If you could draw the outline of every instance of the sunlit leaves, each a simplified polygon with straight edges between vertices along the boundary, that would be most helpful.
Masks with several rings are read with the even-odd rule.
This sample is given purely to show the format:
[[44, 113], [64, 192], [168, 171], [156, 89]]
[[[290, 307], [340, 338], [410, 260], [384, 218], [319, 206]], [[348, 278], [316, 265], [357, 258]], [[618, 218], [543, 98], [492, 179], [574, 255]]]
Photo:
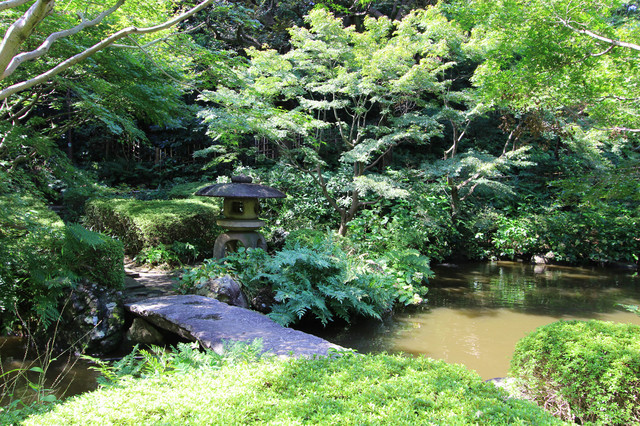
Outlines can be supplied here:
[[606, 127], [640, 127], [640, 119], [635, 112], [640, 106], [640, 92], [636, 77], [640, 60], [640, 52], [631, 48], [614, 45], [618, 42], [638, 45], [640, 41], [640, 28], [636, 11], [626, 2], [620, 0], [610, 1], [575, 1], [563, 0], [541, 1], [506, 0], [499, 2], [481, 0], [470, 3], [456, 3], [448, 9], [473, 32], [472, 40], [479, 51], [483, 51], [487, 59], [477, 70], [474, 79], [488, 101], [526, 111], [541, 108], [563, 108], [563, 112], [586, 116], [594, 123]]

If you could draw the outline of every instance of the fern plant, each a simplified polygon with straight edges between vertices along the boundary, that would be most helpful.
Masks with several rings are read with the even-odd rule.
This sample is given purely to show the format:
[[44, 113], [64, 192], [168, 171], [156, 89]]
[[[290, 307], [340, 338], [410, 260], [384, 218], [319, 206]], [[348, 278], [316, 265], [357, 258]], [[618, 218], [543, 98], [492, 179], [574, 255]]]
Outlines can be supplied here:
[[298, 245], [281, 251], [265, 264], [265, 272], [258, 276], [266, 279], [272, 287], [277, 303], [268, 316], [283, 325], [288, 325], [296, 322], [307, 315], [311, 315], [325, 325], [332, 321], [337, 317], [347, 321], [356, 315], [379, 318], [392, 307], [395, 297], [392, 281], [379, 274], [370, 272], [362, 273], [351, 267], [348, 257], [338, 246], [328, 241], [323, 241], [310, 247]]
[[200, 369], [209, 369], [216, 370], [225, 365], [257, 361], [263, 356], [263, 344], [261, 339], [257, 339], [249, 344], [242, 342], [223, 342], [223, 354], [219, 354], [209, 349], [201, 350], [198, 343], [178, 343], [176, 347], [165, 348], [153, 346], [147, 349], [139, 349], [137, 344], [131, 352], [120, 360], [112, 363], [86, 355], [81, 355], [82, 358], [94, 363], [93, 369], [101, 374], [97, 380], [99, 386], [106, 387], [119, 386], [129, 379], [134, 378], [144, 378], [154, 376], [163, 376], [175, 374], [188, 374]]
[[272, 291], [276, 303], [272, 305], [269, 315], [274, 321], [286, 326], [297, 322], [306, 317], [314, 318], [325, 326], [337, 318], [349, 322], [355, 315], [379, 319], [397, 303], [404, 305], [423, 303], [422, 296], [427, 293], [426, 282], [431, 273], [428, 259], [415, 250], [392, 251], [384, 258], [374, 261], [346, 252], [331, 235], [320, 238], [317, 234], [310, 238], [294, 238], [287, 241], [283, 250], [279, 251], [272, 257], [260, 249], [241, 249], [222, 260], [206, 260], [203, 265], [184, 272], [179, 285], [180, 291], [189, 292], [222, 275], [230, 274], [240, 282], [246, 295], [251, 299], [266, 288]]

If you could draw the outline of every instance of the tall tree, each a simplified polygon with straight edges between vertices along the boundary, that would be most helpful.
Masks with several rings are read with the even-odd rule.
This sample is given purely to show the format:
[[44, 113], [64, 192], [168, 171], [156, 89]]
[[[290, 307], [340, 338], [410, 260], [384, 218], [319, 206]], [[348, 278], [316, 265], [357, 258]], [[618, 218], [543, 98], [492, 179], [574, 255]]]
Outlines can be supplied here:
[[[438, 108], [436, 95], [448, 89], [444, 71], [453, 65], [464, 41], [464, 35], [434, 8], [411, 13], [398, 23], [385, 18], [366, 18], [363, 31], [358, 33], [354, 27], [343, 27], [342, 22], [324, 9], [313, 10], [306, 18], [309, 29], [296, 27], [291, 30], [292, 49], [286, 55], [270, 50], [249, 49], [250, 66], [236, 71], [242, 84], [207, 93], [202, 98], [216, 105], [201, 113], [213, 137], [228, 144], [238, 144], [246, 135], [265, 138], [277, 145], [283, 160], [311, 176], [340, 217], [339, 233], [345, 235], [348, 224], [362, 207], [377, 202], [383, 197], [392, 198], [405, 195], [389, 175], [384, 174], [384, 158], [400, 143], [427, 143], [432, 137], [440, 135], [442, 127], [435, 117]], [[331, 161], [338, 158], [334, 165], [338, 173], [329, 173]]]

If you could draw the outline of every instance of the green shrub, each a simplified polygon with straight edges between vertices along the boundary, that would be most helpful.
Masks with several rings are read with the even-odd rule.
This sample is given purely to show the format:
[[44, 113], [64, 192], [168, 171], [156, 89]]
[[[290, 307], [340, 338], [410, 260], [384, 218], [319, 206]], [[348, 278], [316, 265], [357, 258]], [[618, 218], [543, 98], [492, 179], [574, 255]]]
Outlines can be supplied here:
[[[177, 291], [182, 294], [196, 293], [206, 285], [208, 281], [230, 274], [231, 271], [229, 267], [225, 266], [222, 260], [209, 258], [211, 259], [205, 259], [201, 265], [183, 270], [177, 283], [176, 286]], [[246, 294], [248, 289], [245, 286], [244, 290]]]
[[219, 214], [219, 208], [209, 200], [197, 198], [173, 200], [158, 200], [146, 201], [126, 199], [96, 200], [91, 201], [87, 204], [85, 223], [93, 229], [113, 236], [122, 241], [126, 254], [135, 255], [145, 248], [157, 247], [161, 244], [172, 246], [175, 242], [188, 243], [196, 247], [200, 254], [212, 250], [216, 237], [224, 231], [216, 225], [216, 219]]
[[637, 261], [637, 256], [640, 251], [640, 218], [637, 213], [631, 210], [613, 207], [592, 207], [582, 206], [579, 211], [573, 212], [556, 211], [541, 218], [544, 232], [543, 237], [543, 242], [556, 256], [560, 260], [576, 263], [592, 262], [603, 263], [625, 261]]
[[419, 182], [410, 182], [410, 197], [406, 199], [384, 200], [378, 204], [360, 211], [357, 216], [349, 224], [349, 231], [346, 236], [351, 239], [360, 251], [369, 253], [371, 257], [382, 256], [391, 251], [400, 251], [406, 249], [416, 250], [431, 259], [443, 260], [452, 254], [453, 241], [457, 238], [457, 231], [453, 225], [449, 211], [449, 207], [447, 199], [429, 187]]
[[422, 296], [426, 294], [428, 290], [425, 285], [428, 283], [428, 278], [433, 276], [430, 266], [430, 260], [426, 257], [421, 255], [417, 250], [406, 249], [404, 250], [390, 251], [381, 258], [377, 259], [375, 263], [381, 267], [384, 273], [394, 278], [394, 286], [398, 292], [397, 301], [405, 305], [416, 304], [423, 302]]
[[122, 243], [105, 235], [90, 231], [76, 224], [66, 226], [64, 243], [61, 259], [69, 269], [79, 276], [85, 277], [98, 284], [117, 289], [124, 289], [124, 253]]
[[88, 183], [82, 185], [69, 187], [62, 191], [62, 203], [65, 208], [64, 215], [64, 219], [68, 222], [76, 222], [80, 220], [85, 210], [85, 204], [92, 199], [104, 196], [110, 191], [108, 188], [102, 187], [96, 184]]
[[57, 300], [62, 294], [63, 290], [71, 285], [69, 272], [59, 259], [59, 252], [64, 240], [64, 224], [60, 218], [46, 207], [43, 202], [35, 198], [16, 195], [0, 196], [0, 273], [0, 322], [6, 328], [10, 328], [15, 320], [15, 310], [20, 311], [26, 321], [33, 316], [41, 317], [45, 326], [57, 318]]
[[564, 419], [585, 423], [605, 424], [606, 425], [640, 423], [640, 326], [591, 320], [587, 322], [581, 321], [560, 321], [541, 327], [518, 342], [511, 364], [511, 375], [519, 379], [525, 392], [537, 402]]
[[274, 292], [277, 303], [272, 307], [271, 318], [283, 325], [294, 323], [308, 314], [312, 315], [324, 325], [333, 320], [335, 316], [347, 321], [356, 315], [367, 316], [380, 319], [383, 314], [391, 310], [394, 301], [393, 280], [380, 274], [368, 273], [359, 273], [350, 267], [346, 255], [337, 248], [326, 245], [319, 247], [309, 248], [300, 246], [280, 251], [266, 263], [263, 273], [258, 276], [267, 280]]
[[0, 282], [0, 320], [7, 329], [16, 320], [15, 311], [20, 312], [24, 320], [39, 318], [46, 327], [58, 318], [57, 301], [66, 294], [80, 276], [100, 284], [120, 289], [124, 285], [123, 251], [121, 243], [110, 238], [87, 230], [78, 225], [65, 225], [61, 219], [38, 199], [15, 195], [0, 197]]
[[183, 374], [166, 374], [125, 382], [120, 387], [103, 389], [71, 399], [46, 414], [34, 416], [25, 421], [24, 425], [60, 424], [73, 425], [122, 424], [180, 424], [191, 425], [236, 424], [534, 424], [561, 424], [558, 420], [529, 402], [508, 398], [505, 392], [488, 383], [483, 383], [478, 375], [463, 367], [425, 358], [408, 358], [399, 356], [346, 354], [338, 357], [281, 360], [270, 358], [255, 362], [236, 362], [218, 369], [202, 368], [190, 372], [187, 381]]
[[503, 217], [499, 219], [497, 224], [498, 228], [493, 238], [493, 243], [496, 249], [499, 257], [507, 257], [511, 259], [517, 256], [535, 254], [539, 252], [538, 247], [540, 246], [539, 237], [539, 224], [527, 217], [520, 217], [513, 219], [508, 219]]

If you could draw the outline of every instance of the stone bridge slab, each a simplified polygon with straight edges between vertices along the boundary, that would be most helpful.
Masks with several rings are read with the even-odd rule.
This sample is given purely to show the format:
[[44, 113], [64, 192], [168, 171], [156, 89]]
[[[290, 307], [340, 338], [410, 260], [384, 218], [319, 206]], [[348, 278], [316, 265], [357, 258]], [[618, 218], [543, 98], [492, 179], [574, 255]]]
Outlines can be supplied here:
[[203, 346], [222, 354], [225, 341], [252, 343], [256, 339], [262, 339], [264, 352], [271, 353], [280, 357], [326, 355], [330, 349], [343, 350], [346, 349], [313, 335], [281, 326], [266, 316], [258, 312], [225, 304], [214, 299], [195, 295], [173, 295], [152, 298], [127, 304], [126, 308], [134, 314], [143, 318], [154, 325], [177, 334], [190, 341], [199, 341]]

